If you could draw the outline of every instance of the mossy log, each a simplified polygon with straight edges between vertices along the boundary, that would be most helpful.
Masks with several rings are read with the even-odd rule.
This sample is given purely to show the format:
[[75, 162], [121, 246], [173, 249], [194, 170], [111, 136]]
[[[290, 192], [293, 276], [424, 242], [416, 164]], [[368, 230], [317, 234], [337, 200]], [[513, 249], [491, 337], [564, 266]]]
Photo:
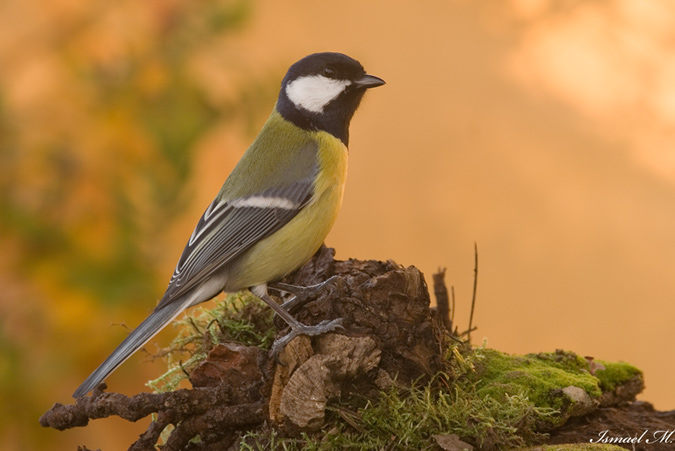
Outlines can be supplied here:
[[[500, 400], [520, 392], [527, 411], [543, 408], [556, 414], [545, 422], [526, 421], [509, 427], [515, 434], [528, 435], [519, 429], [526, 423], [536, 424], [534, 432], [548, 431], [561, 425], [634, 400], [644, 383], [641, 372], [627, 364], [600, 363], [561, 351], [514, 357], [488, 349], [471, 350], [470, 344], [456, 345], [462, 341], [447, 330], [448, 321], [430, 308], [430, 299], [423, 274], [414, 267], [402, 267], [391, 261], [336, 261], [332, 249], [322, 247], [310, 262], [283, 281], [288, 284], [307, 286], [332, 280], [318, 296], [294, 314], [302, 322], [309, 325], [342, 317], [344, 330], [311, 338], [298, 336], [276, 358], [262, 348], [222, 340], [206, 348], [207, 357], [190, 370], [189, 379], [193, 388], [157, 393], [143, 393], [130, 397], [105, 391], [105, 383], [96, 388], [91, 397], [79, 398], [74, 405], [55, 404], [40, 420], [43, 426], [61, 430], [86, 425], [90, 419], [119, 416], [132, 422], [156, 412], [156, 418], [129, 450], [154, 450], [163, 433], [162, 451], [240, 449], [246, 432], [307, 439], [312, 434], [331, 434], [332, 422], [324, 427], [331, 400], [365, 399], [375, 402], [391, 390], [414, 394], [412, 387], [442, 381], [435, 389], [444, 390], [444, 399], [455, 399], [450, 395], [469, 390], [475, 398], [451, 401], [470, 409], [485, 396], [497, 402], [498, 411], [504, 410]], [[473, 446], [477, 449], [503, 449], [499, 438], [486, 427], [486, 436], [479, 437], [466, 428], [446, 426], [456, 421], [441, 411], [438, 423], [446, 422], [443, 430], [426, 429], [423, 438], [429, 446], [451, 450]], [[365, 437], [374, 435], [359, 424], [359, 406], [342, 405], [331, 415], [346, 424], [345, 428]], [[465, 427], [479, 420], [469, 411], [461, 413], [469, 419]], [[397, 433], [385, 428], [385, 440], [395, 440]], [[284, 325], [279, 323], [279, 337], [288, 332]], [[607, 373], [603, 376], [593, 374], [601, 368]], [[174, 427], [170, 434], [163, 432], [170, 424]], [[435, 277], [435, 284], [442, 283], [442, 277]], [[461, 384], [462, 390], [453, 388], [453, 384]], [[435, 292], [448, 291], [436, 286]]]
[[[440, 347], [436, 335], [427, 286], [420, 271], [414, 267], [404, 268], [390, 261], [335, 261], [333, 249], [323, 247], [309, 263], [285, 279], [286, 283], [305, 286], [319, 283], [337, 275], [336, 282], [295, 314], [304, 324], [316, 324], [325, 319], [343, 318], [344, 331], [311, 338], [297, 336], [275, 360], [259, 348], [228, 343], [215, 346], [204, 361], [191, 373], [190, 380], [194, 388], [165, 393], [142, 393], [132, 397], [104, 392], [105, 384], [101, 384], [90, 397], [78, 399], [74, 405], [55, 404], [40, 420], [43, 426], [61, 430], [86, 425], [89, 420], [114, 415], [133, 422], [154, 412], [159, 414], [148, 430], [130, 449], [135, 450], [153, 449], [164, 427], [172, 423], [176, 427], [162, 450], [196, 449], [189, 441], [199, 435], [202, 448], [221, 447], [232, 441], [237, 430], [270, 421], [279, 428], [291, 431], [312, 430], [322, 426], [326, 402], [338, 396], [353, 392], [375, 392], [395, 379], [402, 384], [431, 375], [440, 368]], [[280, 336], [288, 331], [280, 330]]]

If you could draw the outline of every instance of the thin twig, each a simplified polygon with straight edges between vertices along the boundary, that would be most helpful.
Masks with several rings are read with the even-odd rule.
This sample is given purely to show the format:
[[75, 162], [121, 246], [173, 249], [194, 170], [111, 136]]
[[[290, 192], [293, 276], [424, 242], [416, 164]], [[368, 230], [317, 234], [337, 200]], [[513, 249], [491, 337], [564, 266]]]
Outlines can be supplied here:
[[364, 428], [359, 425], [356, 420], [357, 418], [360, 419], [360, 417], [357, 413], [345, 408], [339, 407], [335, 409], [335, 410], [340, 417], [359, 433], [363, 434], [366, 432]]
[[471, 340], [471, 335], [473, 320], [475, 306], [476, 300], [477, 287], [478, 273], [478, 258], [477, 243], [474, 243], [475, 266], [474, 269], [474, 279], [472, 299], [470, 316], [469, 321], [468, 332], [467, 336], [469, 343]]
[[459, 340], [463, 343], [470, 343], [470, 333], [478, 329], [476, 328], [478, 327], [474, 327], [472, 328], [467, 330], [460, 333], [456, 333], [456, 336], [459, 337], [467, 336], [467, 340], [463, 341]]
[[182, 360], [179, 360], [179, 365], [181, 370], [188, 379], [190, 378], [190, 374], [185, 368]]
[[[454, 286], [451, 286], [451, 312], [450, 321], [451, 325], [455, 324], [454, 320], [455, 316], [455, 310], [456, 312], [455, 305], [455, 293]], [[450, 327], [449, 330], [452, 331], [452, 327]]]
[[188, 321], [197, 333], [197, 334], [201, 335], [202, 333], [202, 332], [199, 328], [195, 322], [193, 317], [192, 316], [188, 316]]
[[227, 334], [225, 330], [222, 325], [218, 319], [214, 319], [210, 321], [206, 327], [206, 330], [210, 330], [211, 326], [215, 323], [217, 324], [223, 336], [226, 336]]

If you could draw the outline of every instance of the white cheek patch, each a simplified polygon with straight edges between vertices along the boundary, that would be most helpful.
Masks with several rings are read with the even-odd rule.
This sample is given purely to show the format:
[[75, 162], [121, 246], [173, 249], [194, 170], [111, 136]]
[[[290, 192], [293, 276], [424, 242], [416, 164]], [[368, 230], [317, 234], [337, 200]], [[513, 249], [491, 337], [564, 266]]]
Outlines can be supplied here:
[[348, 80], [344, 80], [330, 79], [320, 75], [313, 75], [301, 77], [293, 81], [286, 86], [286, 93], [288, 97], [296, 106], [315, 113], [322, 113], [325, 106], [340, 95], [352, 82]]

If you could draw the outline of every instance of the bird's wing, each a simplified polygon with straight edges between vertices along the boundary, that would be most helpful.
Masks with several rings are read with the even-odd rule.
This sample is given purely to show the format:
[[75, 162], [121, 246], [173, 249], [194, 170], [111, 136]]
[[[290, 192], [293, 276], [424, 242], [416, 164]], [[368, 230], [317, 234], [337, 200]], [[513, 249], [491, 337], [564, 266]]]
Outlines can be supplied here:
[[294, 217], [310, 202], [313, 192], [313, 176], [282, 187], [271, 188], [257, 194], [226, 200], [215, 199], [202, 216], [180, 258], [167, 290], [156, 309], [160, 309], [201, 284], [221, 268], [259, 241], [277, 231]]
[[216, 200], [209, 206], [197, 225], [179, 261], [166, 293], [153, 313], [140, 324], [115, 350], [79, 387], [72, 396], [77, 398], [84, 395], [94, 388], [131, 355], [188, 306], [191, 298], [183, 296], [199, 286], [215, 272], [257, 242], [273, 233], [293, 218], [311, 200], [313, 192], [313, 176], [281, 188], [270, 188], [257, 194], [228, 200]]

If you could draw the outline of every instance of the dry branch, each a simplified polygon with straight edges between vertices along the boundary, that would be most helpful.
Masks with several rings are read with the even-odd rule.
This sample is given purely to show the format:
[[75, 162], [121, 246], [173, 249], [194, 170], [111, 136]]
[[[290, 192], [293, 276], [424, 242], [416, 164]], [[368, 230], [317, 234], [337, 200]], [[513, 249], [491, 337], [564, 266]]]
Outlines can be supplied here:
[[[132, 422], [156, 412], [156, 418], [129, 450], [153, 450], [163, 430], [169, 425], [175, 426], [162, 451], [216, 449], [234, 441], [236, 432], [268, 421], [289, 433], [298, 430], [311, 430], [322, 427], [326, 402], [340, 395], [373, 390], [396, 377], [398, 382], [407, 383], [436, 372], [440, 366], [439, 348], [430, 312], [428, 291], [422, 274], [414, 267], [404, 268], [390, 261], [335, 261], [333, 250], [323, 247], [309, 263], [284, 281], [296, 285], [312, 285], [337, 275], [337, 282], [328, 286], [327, 290], [295, 314], [304, 324], [316, 324], [325, 319], [343, 318], [344, 331], [313, 338], [299, 337], [290, 343], [280, 358], [287, 366], [279, 365], [261, 349], [228, 343], [214, 346], [206, 360], [189, 376], [194, 388], [158, 394], [143, 393], [130, 397], [115, 393], [104, 393], [105, 383], [96, 389], [91, 397], [77, 399], [74, 405], [55, 404], [40, 420], [43, 426], [59, 429], [86, 426], [89, 420], [117, 416]], [[199, 444], [189, 443], [197, 435], [201, 440]], [[322, 402], [307, 402], [308, 398]]]

